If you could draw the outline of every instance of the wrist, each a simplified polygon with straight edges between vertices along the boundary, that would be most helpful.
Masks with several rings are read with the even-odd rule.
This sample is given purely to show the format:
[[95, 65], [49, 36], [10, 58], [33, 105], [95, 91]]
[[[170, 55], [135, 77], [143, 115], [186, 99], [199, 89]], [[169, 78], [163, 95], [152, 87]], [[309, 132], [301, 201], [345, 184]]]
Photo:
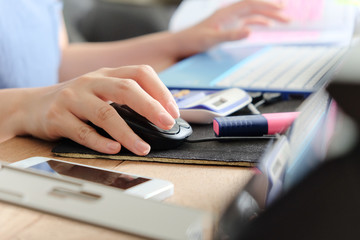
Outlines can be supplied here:
[[0, 139], [5, 138], [13, 137], [19, 135], [23, 135], [32, 134], [34, 126], [39, 123], [39, 113], [38, 109], [41, 108], [42, 97], [44, 92], [49, 92], [48, 86], [44, 88], [21, 88], [0, 90], [0, 102], [7, 104], [1, 104], [0, 109], [1, 114], [0, 119]]
[[188, 34], [189, 30], [187, 29], [181, 31], [172, 33], [172, 43], [176, 52], [176, 60], [179, 60], [187, 57], [192, 55], [196, 53], [195, 49], [193, 49], [194, 47], [192, 41], [189, 39], [192, 37], [191, 34]]
[[173, 38], [175, 43], [176, 43], [176, 48], [178, 52], [178, 60], [181, 59], [194, 55], [207, 50], [211, 45], [211, 42], [212, 38], [207, 31], [204, 31], [198, 32], [203, 29], [196, 27], [198, 26], [194, 26], [187, 29], [182, 30], [173, 34]]
[[22, 128], [24, 127], [23, 122], [26, 117], [24, 113], [24, 108], [21, 106], [26, 102], [27, 89], [5, 89], [1, 90], [0, 99], [1, 104], [0, 109], [1, 114], [0, 117], [0, 141], [19, 135], [24, 132]]
[[[171, 32], [169, 31], [160, 33], [162, 37], [160, 41], [159, 42], [157, 38], [152, 46], [154, 46], [158, 45], [157, 49], [161, 49], [162, 50], [158, 52], [157, 56], [161, 58], [165, 63], [166, 66], [167, 62], [174, 63], [183, 58], [186, 53], [186, 49], [183, 48], [187, 47], [186, 45], [186, 40], [184, 40], [183, 33], [179, 34], [178, 32]], [[161, 62], [161, 60], [158, 61]]]

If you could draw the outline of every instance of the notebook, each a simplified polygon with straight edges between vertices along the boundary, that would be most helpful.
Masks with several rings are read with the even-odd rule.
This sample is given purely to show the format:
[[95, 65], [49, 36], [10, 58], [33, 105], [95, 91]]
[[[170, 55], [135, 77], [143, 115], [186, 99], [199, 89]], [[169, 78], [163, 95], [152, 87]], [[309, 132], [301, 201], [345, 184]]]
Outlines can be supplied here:
[[[207, 52], [193, 56], [184, 60], [160, 73], [160, 78], [170, 89], [221, 89], [235, 87], [254, 92], [278, 92], [284, 95], [291, 94], [298, 94], [307, 96], [322, 87], [328, 80], [352, 40], [358, 10], [354, 7], [339, 0], [284, 0], [283, 14], [292, 19], [288, 24], [274, 22], [269, 26], [251, 26], [251, 33], [248, 38], [235, 41], [225, 42]], [[224, 1], [206, 0], [193, 1], [189, 0], [182, 2], [176, 11], [170, 23], [170, 30], [175, 32], [194, 25], [212, 14], [214, 11], [238, 0], [228, 0]], [[234, 21], [233, 25], [241, 24], [240, 20], [238, 24]]]
[[254, 92], [276, 92], [285, 94], [295, 94], [308, 95], [322, 87], [332, 75], [347, 49], [346, 46], [332, 45], [277, 45], [257, 47], [242, 47], [226, 48], [218, 47], [207, 52], [196, 55], [186, 59], [165, 70], [159, 74], [161, 80], [171, 89], [223, 89], [235, 87]]

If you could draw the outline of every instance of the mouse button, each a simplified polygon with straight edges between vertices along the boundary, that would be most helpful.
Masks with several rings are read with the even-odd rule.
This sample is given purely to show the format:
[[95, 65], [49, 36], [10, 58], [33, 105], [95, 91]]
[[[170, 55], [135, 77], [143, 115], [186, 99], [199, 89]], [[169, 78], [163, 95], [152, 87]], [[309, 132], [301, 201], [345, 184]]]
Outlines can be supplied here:
[[171, 129], [166, 130], [162, 129], [151, 123], [150, 123], [153, 127], [157, 129], [157, 131], [161, 132], [162, 133], [170, 135], [174, 135], [179, 133], [180, 129], [179, 125], [178, 125], [175, 123]]
[[185, 121], [185, 120], [181, 118], [177, 118], [176, 121], [176, 123], [180, 126], [188, 129], [192, 127]]
[[178, 136], [180, 139], [185, 139], [191, 135], [192, 135], [193, 131], [192, 132], [192, 128], [182, 128], [182, 132], [181, 130], [180, 133], [179, 132]]

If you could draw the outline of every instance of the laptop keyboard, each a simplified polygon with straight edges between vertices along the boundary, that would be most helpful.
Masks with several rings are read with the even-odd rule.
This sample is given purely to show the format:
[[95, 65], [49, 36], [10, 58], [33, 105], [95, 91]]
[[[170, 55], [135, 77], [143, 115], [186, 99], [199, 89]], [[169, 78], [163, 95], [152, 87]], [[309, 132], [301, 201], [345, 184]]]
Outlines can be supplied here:
[[243, 60], [229, 71], [223, 75], [215, 85], [221, 87], [239, 87], [248, 90], [254, 89], [295, 90], [310, 90], [314, 89], [323, 77], [338, 61], [345, 51], [345, 48], [330, 46], [276, 46], [272, 47], [267, 47], [259, 51], [249, 58]]

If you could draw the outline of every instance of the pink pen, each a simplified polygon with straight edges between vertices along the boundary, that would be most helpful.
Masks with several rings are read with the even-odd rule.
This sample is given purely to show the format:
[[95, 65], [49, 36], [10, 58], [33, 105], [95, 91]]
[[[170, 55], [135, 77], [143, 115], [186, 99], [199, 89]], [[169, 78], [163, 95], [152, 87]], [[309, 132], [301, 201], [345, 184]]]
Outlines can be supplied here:
[[299, 112], [282, 112], [280, 113], [271, 113], [255, 115], [229, 116], [231, 117], [218, 117], [214, 119], [213, 124], [213, 128], [215, 133], [217, 137], [226, 136], [252, 136], [273, 135], [277, 133], [284, 133], [293, 122], [299, 114]]

